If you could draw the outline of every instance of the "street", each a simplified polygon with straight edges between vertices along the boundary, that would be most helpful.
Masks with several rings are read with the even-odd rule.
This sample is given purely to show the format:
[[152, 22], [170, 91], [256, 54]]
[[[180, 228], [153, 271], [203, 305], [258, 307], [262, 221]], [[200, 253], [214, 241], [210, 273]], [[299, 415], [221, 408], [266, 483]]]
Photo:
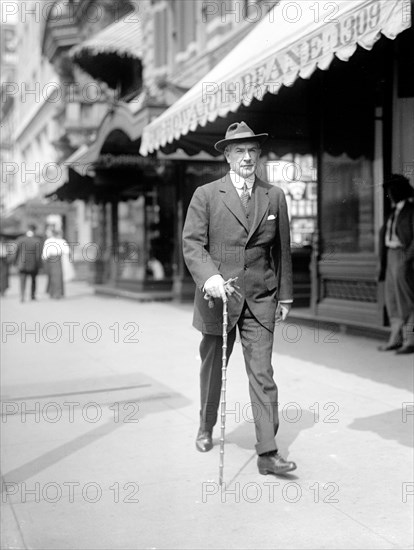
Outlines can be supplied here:
[[377, 352], [377, 340], [337, 333], [327, 326], [304, 326], [287, 322], [276, 329], [273, 364], [279, 391], [281, 425], [278, 436], [280, 453], [299, 464], [295, 473], [282, 477], [262, 476], [257, 472], [253, 418], [257, 411], [250, 404], [240, 342], [236, 344], [228, 369], [224, 486], [218, 486], [219, 426], [215, 426], [213, 451], [203, 454], [196, 452], [194, 441], [198, 426], [199, 334], [191, 327], [192, 305], [167, 302], [142, 303], [131, 300], [94, 296], [93, 288], [82, 282], [70, 283], [64, 300], [52, 300], [45, 294], [46, 280], [38, 277], [38, 301], [19, 303], [16, 277], [1, 304], [2, 330], [2, 549], [148, 549], [152, 548], [239, 549], [318, 549], [407, 549], [413, 546], [413, 355], [403, 356]]

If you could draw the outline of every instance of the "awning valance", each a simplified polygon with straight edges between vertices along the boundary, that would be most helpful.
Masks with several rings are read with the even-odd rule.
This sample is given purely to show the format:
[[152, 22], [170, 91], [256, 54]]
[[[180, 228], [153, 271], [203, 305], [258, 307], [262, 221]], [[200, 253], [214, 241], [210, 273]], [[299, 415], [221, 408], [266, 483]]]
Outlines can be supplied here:
[[[145, 104], [146, 100], [145, 93], [137, 95], [130, 103], [119, 102], [115, 108], [106, 114], [97, 130], [94, 142], [88, 145], [84, 144], [78, 149], [65, 161], [64, 165], [70, 168], [82, 176], [93, 176], [95, 172], [95, 164], [105, 148], [110, 152], [118, 154], [120, 152], [138, 154], [139, 142], [144, 127], [161, 112], [161, 107], [148, 106]], [[112, 135], [116, 135], [116, 143], [109, 143], [110, 139]], [[114, 149], [115, 144], [120, 151]]]
[[371, 49], [382, 33], [388, 38], [393, 39], [411, 25], [410, 0], [338, 0], [334, 2], [322, 0], [315, 2], [292, 2], [281, 0], [230, 53], [173, 105], [144, 129], [140, 151], [141, 155], [146, 155], [177, 140], [188, 133], [238, 109], [241, 105], [249, 106], [254, 99], [261, 101], [266, 93], [277, 94], [282, 86], [291, 86], [300, 77], [307, 80], [317, 68], [324, 70], [328, 69], [334, 57], [347, 62], [359, 45], [367, 50]]
[[122, 56], [132, 57], [142, 59], [142, 29], [137, 15], [133, 13], [110, 25], [87, 40], [77, 45], [70, 50], [70, 55], [75, 58], [87, 52], [93, 55], [104, 53], [105, 54], [113, 53]]
[[122, 85], [121, 92], [122, 97], [128, 94], [131, 90], [139, 87], [141, 79], [142, 65], [141, 61], [143, 53], [141, 25], [136, 13], [133, 13], [110, 25], [87, 40], [73, 47], [69, 53], [74, 63], [96, 80], [105, 82], [113, 89], [118, 89], [120, 84]]

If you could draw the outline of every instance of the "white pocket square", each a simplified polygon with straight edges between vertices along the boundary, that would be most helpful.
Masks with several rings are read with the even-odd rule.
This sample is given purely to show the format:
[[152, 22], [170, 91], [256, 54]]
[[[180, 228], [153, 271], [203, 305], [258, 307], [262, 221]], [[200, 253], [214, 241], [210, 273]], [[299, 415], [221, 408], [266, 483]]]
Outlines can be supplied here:
[[267, 219], [268, 220], [273, 220], [277, 218], [272, 214], [268, 216]]

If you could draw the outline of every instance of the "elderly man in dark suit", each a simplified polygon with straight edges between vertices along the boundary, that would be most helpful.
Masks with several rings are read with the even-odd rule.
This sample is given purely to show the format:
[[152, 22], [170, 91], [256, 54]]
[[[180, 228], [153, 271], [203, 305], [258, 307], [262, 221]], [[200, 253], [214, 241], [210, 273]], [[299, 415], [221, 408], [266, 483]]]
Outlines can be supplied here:
[[[183, 254], [196, 285], [193, 326], [203, 333], [200, 347], [201, 363], [200, 381], [201, 393], [200, 427], [196, 439], [196, 448], [203, 453], [213, 447], [212, 433], [217, 417], [221, 386], [222, 326], [222, 302], [228, 300], [228, 338], [227, 361], [232, 352], [238, 326], [241, 338], [255, 423], [259, 473], [283, 474], [296, 468], [295, 463], [285, 460], [278, 452], [275, 438], [278, 428], [278, 390], [273, 378], [273, 369], [271, 364], [274, 328], [277, 320], [284, 320], [289, 312], [292, 300], [292, 277], [289, 222], [285, 197], [281, 189], [263, 182], [256, 175], [261, 146], [268, 134], [256, 134], [244, 123], [230, 124], [225, 138], [215, 144], [215, 148], [224, 154], [230, 168], [225, 177], [196, 189], [189, 206], [183, 232]], [[238, 297], [233, 295], [234, 287], [224, 284], [228, 279], [237, 277]], [[214, 307], [210, 308], [205, 295], [214, 298]]]
[[380, 233], [380, 255], [381, 265], [379, 277], [380, 282], [385, 280], [385, 303], [390, 321], [391, 331], [387, 344], [379, 347], [380, 351], [391, 351], [395, 350], [398, 355], [414, 353], [414, 204], [413, 200], [414, 190], [407, 178], [399, 174], [394, 174], [384, 184], [392, 205], [392, 210]]
[[23, 303], [25, 299], [25, 290], [27, 277], [30, 276], [31, 280], [31, 299], [36, 301], [36, 278], [41, 265], [41, 261], [42, 243], [39, 237], [35, 236], [36, 228], [35, 224], [30, 224], [25, 235], [18, 238], [15, 255], [14, 262], [18, 269], [20, 278], [20, 299]]

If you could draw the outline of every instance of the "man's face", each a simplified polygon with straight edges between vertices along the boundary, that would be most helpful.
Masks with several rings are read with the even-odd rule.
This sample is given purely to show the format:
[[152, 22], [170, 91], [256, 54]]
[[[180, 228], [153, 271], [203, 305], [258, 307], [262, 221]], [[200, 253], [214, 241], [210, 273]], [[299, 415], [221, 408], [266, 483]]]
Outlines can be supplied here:
[[261, 150], [258, 142], [254, 141], [245, 141], [247, 142], [233, 143], [228, 145], [225, 151], [225, 157], [231, 168], [235, 173], [244, 178], [247, 178], [255, 173], [257, 166], [258, 159], [259, 159]]

